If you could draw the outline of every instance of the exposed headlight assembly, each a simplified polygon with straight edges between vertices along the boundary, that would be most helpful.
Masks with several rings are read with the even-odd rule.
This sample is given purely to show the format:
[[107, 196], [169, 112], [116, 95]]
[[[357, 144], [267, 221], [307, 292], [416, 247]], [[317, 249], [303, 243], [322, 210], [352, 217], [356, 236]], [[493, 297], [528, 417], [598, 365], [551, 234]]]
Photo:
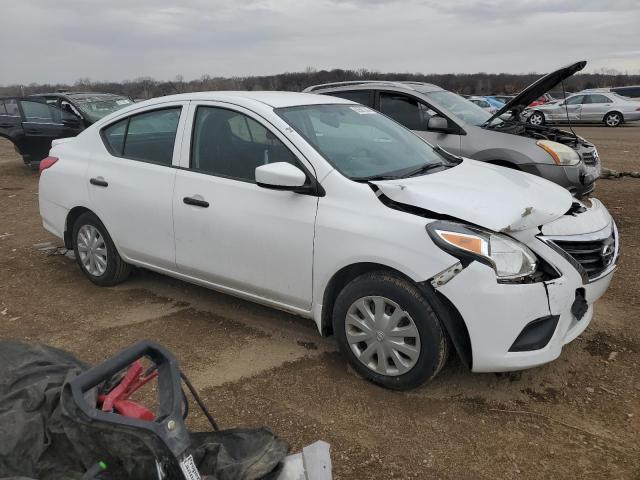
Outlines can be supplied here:
[[572, 148], [557, 142], [546, 140], [540, 140], [535, 143], [547, 152], [553, 159], [557, 165], [568, 166], [576, 165], [580, 162], [580, 158], [577, 152]]
[[537, 269], [537, 260], [535, 254], [523, 244], [505, 235], [455, 222], [445, 221], [437, 221], [427, 225], [426, 229], [433, 241], [441, 248], [461, 260], [464, 266], [465, 261], [477, 260], [493, 268], [499, 281], [508, 282], [517, 282], [535, 273]]

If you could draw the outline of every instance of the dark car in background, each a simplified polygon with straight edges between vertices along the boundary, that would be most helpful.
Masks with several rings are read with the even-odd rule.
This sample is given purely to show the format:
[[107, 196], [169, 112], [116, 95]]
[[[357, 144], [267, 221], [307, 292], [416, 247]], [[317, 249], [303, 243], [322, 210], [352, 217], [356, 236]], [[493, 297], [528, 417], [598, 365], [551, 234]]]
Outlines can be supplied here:
[[61, 93], [41, 94], [24, 97], [0, 97], [0, 136], [12, 142], [16, 150], [22, 157], [25, 163], [33, 168], [37, 167], [42, 159], [47, 156], [54, 139], [75, 136], [99, 119], [134, 102], [129, 99], [118, 95], [85, 92], [83, 93]]
[[640, 84], [635, 86], [614, 87], [610, 89], [612, 92], [622, 96], [635, 99], [640, 98]]

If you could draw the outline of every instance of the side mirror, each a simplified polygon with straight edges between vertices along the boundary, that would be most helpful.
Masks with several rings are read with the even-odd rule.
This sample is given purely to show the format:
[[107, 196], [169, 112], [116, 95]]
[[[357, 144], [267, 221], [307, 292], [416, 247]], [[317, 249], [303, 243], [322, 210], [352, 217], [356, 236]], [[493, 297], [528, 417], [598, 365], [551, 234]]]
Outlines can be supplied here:
[[280, 190], [295, 190], [304, 186], [307, 179], [306, 174], [296, 166], [286, 162], [277, 162], [259, 166], [255, 170], [255, 176], [257, 185], [261, 187]]
[[443, 117], [438, 115], [434, 115], [428, 119], [427, 126], [427, 130], [446, 132], [450, 131], [447, 119]]

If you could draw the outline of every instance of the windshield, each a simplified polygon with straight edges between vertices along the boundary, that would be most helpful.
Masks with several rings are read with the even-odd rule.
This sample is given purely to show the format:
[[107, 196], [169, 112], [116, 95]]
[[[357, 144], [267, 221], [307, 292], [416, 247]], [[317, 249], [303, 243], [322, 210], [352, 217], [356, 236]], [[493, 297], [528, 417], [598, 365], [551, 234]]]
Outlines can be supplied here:
[[280, 108], [274, 111], [300, 134], [330, 163], [346, 177], [356, 180], [373, 179], [372, 177], [398, 178], [413, 173], [416, 168], [443, 165], [443, 158], [434, 151], [433, 147], [404, 127], [374, 110], [360, 105], [335, 104], [331, 105], [314, 105]]
[[464, 121], [472, 125], [481, 126], [491, 117], [491, 114], [472, 102], [458, 95], [448, 91], [441, 90], [425, 93], [425, 95], [441, 106], [445, 108], [450, 112]]
[[84, 115], [94, 122], [120, 109], [132, 104], [133, 102], [127, 98], [118, 96], [95, 95], [95, 96], [72, 97], [74, 104], [81, 110]]

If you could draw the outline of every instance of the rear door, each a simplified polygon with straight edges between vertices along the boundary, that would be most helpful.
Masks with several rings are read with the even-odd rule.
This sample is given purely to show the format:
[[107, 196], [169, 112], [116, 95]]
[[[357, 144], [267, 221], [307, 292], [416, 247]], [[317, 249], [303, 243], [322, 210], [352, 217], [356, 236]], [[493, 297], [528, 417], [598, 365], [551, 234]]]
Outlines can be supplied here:
[[135, 263], [173, 271], [175, 267], [175, 254], [173, 226], [172, 197], [176, 170], [174, 160], [180, 147], [176, 139], [182, 136], [178, 134], [183, 124], [182, 110], [186, 110], [187, 102], [173, 102], [147, 109], [104, 126], [100, 131], [105, 148], [98, 149], [90, 163], [86, 179], [91, 201], [91, 207], [105, 225], [121, 254]]
[[[397, 121], [399, 123], [413, 131], [433, 145], [439, 145], [454, 154], [461, 154], [461, 135], [457, 133], [450, 133], [438, 131], [431, 131], [428, 127], [428, 121], [433, 115], [445, 116], [434, 108], [423, 101], [412, 96], [397, 92], [385, 91], [379, 91], [376, 100], [377, 109], [382, 113]], [[445, 117], [450, 124], [453, 124], [451, 120]], [[452, 130], [455, 129], [456, 125], [452, 125]]]
[[22, 119], [22, 126], [24, 134], [20, 147], [22, 154], [28, 156], [24, 160], [34, 163], [38, 162], [48, 155], [53, 140], [58, 138], [71, 137], [75, 136], [82, 131], [83, 127], [79, 119], [63, 111], [56, 106], [47, 104], [43, 101], [20, 99], [18, 103]]
[[6, 98], [4, 99], [0, 99], [0, 136], [10, 139], [19, 150], [24, 140], [24, 132], [22, 128], [22, 124], [21, 117], [18, 105], [18, 100], [14, 98]]
[[613, 104], [612, 100], [604, 94], [591, 94], [589, 95], [585, 95], [583, 100], [580, 118], [581, 121], [592, 122], [599, 122], [603, 121], [605, 115], [610, 109]]

